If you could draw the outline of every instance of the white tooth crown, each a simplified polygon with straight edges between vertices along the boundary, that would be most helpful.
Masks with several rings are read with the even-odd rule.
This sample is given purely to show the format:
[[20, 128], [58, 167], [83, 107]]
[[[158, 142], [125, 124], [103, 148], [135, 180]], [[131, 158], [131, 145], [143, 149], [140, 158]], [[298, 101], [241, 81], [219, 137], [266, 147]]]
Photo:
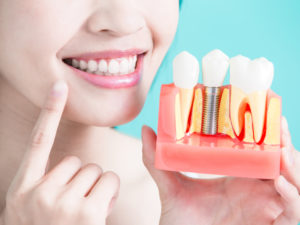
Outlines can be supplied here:
[[72, 66], [81, 70], [98, 75], [104, 75], [108, 76], [119, 75], [125, 75], [134, 72], [136, 68], [137, 60], [137, 55], [133, 56], [126, 57], [113, 59], [111, 59], [89, 60], [88, 61], [84, 60], [82, 60], [72, 59]]
[[230, 60], [230, 82], [232, 86], [231, 93], [231, 118], [233, 125], [233, 127], [237, 135], [240, 135], [243, 125], [243, 121], [237, 118], [243, 114], [247, 103], [249, 104], [253, 121], [254, 138], [256, 143], [260, 141], [262, 137], [265, 120], [266, 101], [267, 95], [267, 91], [271, 86], [273, 80], [274, 72], [274, 68], [272, 63], [264, 58], [253, 59], [252, 61], [248, 58], [240, 55], [235, 57]]
[[251, 61], [250, 59], [244, 56], [239, 55], [230, 59], [230, 81], [231, 85], [235, 86], [241, 89], [246, 93], [249, 94], [253, 92], [260, 91], [264, 91], [268, 90], [271, 86], [273, 80], [274, 72], [274, 67], [272, 63], [265, 58], [258, 58]]
[[199, 76], [199, 65], [198, 61], [194, 56], [189, 53], [185, 51], [177, 55], [173, 61], [173, 77], [174, 83], [177, 87], [182, 88], [190, 89], [195, 87], [194, 86], [197, 84]]
[[218, 87], [222, 86], [225, 77], [229, 66], [229, 57], [223, 53], [223, 52], [218, 49], [212, 51], [202, 58], [203, 82], [204, 86], [209, 87]]

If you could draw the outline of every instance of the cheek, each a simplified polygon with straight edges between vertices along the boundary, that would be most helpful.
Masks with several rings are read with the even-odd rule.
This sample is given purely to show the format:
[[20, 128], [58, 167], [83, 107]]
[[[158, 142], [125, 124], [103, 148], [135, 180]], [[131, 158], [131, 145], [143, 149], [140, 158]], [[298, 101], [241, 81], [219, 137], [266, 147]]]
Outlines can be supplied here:
[[145, 64], [144, 86], [142, 95], [144, 100], [145, 99], [152, 82], [157, 71], [172, 42], [176, 32], [177, 28], [179, 13], [179, 5], [178, 1], [174, 0], [166, 0], [162, 1], [154, 0], [155, 1], [144, 0], [143, 3], [144, 3], [143, 7], [144, 11], [143, 12], [146, 17], [147, 25], [150, 30], [152, 37], [153, 44], [153, 48], [150, 56], [146, 59], [148, 63]]
[[60, 73], [55, 73], [54, 71], [57, 65], [57, 53], [77, 31], [79, 26], [86, 16], [83, 12], [87, 11], [88, 4], [83, 4], [85, 1], [69, 1], [53, 0], [49, 1], [43, 0], [0, 0], [0, 75], [25, 96], [37, 105], [41, 105], [44, 97], [37, 93], [44, 93], [49, 88], [53, 81], [60, 77]]
[[144, 0], [144, 8], [145, 6], [144, 12], [147, 17], [147, 21], [148, 25], [152, 30], [154, 44], [160, 45], [169, 46], [171, 43], [176, 32], [178, 22], [179, 14], [179, 4], [178, 0], [163, 0], [165, 1], [157, 0]]

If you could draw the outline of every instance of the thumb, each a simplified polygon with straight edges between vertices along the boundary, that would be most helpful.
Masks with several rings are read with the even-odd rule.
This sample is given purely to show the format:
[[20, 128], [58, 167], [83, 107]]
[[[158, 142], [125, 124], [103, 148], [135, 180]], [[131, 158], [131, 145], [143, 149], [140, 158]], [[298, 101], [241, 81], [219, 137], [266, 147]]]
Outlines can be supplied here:
[[142, 129], [142, 133], [143, 153], [143, 160], [144, 164], [152, 177], [156, 183], [158, 187], [161, 197], [166, 196], [171, 194], [175, 192], [178, 185], [178, 181], [177, 173], [175, 172], [159, 170], [155, 168], [155, 161], [156, 139], [156, 135], [154, 131], [149, 127], [144, 125]]

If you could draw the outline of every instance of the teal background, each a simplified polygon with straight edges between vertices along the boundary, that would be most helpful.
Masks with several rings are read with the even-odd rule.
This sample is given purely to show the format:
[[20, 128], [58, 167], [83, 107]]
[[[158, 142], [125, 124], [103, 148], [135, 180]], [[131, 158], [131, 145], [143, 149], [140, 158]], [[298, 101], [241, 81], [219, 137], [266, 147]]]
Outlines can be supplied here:
[[[117, 127], [117, 129], [130, 135], [140, 138], [142, 125], [147, 124], [156, 130], [157, 125], [159, 93], [161, 84], [172, 82], [172, 61], [175, 55], [184, 50], [188, 51], [197, 57], [200, 63], [203, 56], [213, 49], [219, 48], [230, 57], [241, 54], [253, 59], [262, 56], [274, 63], [275, 73], [272, 88], [276, 93], [282, 96], [283, 109], [283, 115], [287, 117], [294, 146], [300, 150], [299, 122], [300, 110], [300, 96], [299, 92], [300, 74], [300, 1], [296, 0], [253, 0], [249, 1], [233, 0], [184, 0], [182, 7], [178, 30], [177, 34], [168, 54], [161, 66], [141, 114], [133, 121], [123, 126]], [[226, 77], [225, 85], [229, 83], [229, 76]], [[202, 76], [200, 76], [200, 82], [202, 82]]]

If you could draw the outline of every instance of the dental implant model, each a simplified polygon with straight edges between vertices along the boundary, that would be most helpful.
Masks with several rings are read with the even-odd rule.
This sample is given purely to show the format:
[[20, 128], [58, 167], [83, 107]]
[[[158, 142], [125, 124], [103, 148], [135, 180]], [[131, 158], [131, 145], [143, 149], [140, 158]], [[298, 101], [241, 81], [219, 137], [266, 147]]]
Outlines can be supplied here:
[[178, 110], [176, 110], [177, 124], [176, 131], [177, 129], [177, 134], [178, 140], [184, 136], [187, 129], [189, 115], [193, 99], [194, 92], [194, 88], [198, 81], [199, 75], [199, 64], [197, 59], [192, 55], [185, 51], [177, 55], [173, 61], [173, 77], [175, 86], [179, 88], [179, 102], [177, 99], [177, 106]]
[[202, 133], [206, 135], [215, 135], [217, 132], [217, 127], [219, 108], [220, 88], [222, 85], [228, 69], [229, 65], [229, 60], [228, 56], [221, 51], [217, 49], [212, 51], [203, 57], [202, 61], [203, 71], [203, 83], [205, 87], [204, 90], [204, 105], [203, 116], [202, 129]]
[[[243, 56], [237, 56], [229, 60], [227, 56], [219, 50], [214, 50], [202, 58], [203, 68], [203, 84], [197, 84], [199, 68], [197, 60], [187, 52], [180, 53], [173, 61], [174, 77], [174, 83], [161, 85], [155, 159], [155, 168], [164, 170], [224, 175], [232, 176], [265, 179], [274, 179], [280, 175], [281, 150], [281, 98], [270, 89], [274, 74], [274, 65], [265, 58], [251, 60]], [[230, 65], [230, 85], [223, 85], [223, 81]]]

